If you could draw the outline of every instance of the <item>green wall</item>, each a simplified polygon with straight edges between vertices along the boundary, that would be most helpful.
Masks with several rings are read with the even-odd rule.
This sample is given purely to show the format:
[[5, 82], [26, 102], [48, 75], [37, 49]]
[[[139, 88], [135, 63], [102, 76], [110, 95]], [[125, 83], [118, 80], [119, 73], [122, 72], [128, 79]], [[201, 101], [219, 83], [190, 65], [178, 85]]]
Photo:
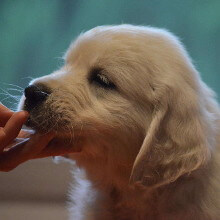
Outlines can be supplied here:
[[15, 86], [7, 84], [14, 84], [24, 88], [30, 79], [39, 76], [47, 74], [59, 67], [62, 63], [61, 57], [72, 40], [80, 33], [98, 25], [127, 23], [143, 25], [148, 25], [166, 28], [180, 37], [191, 55], [198, 70], [199, 70], [204, 81], [220, 95], [220, 75], [219, 71], [220, 67], [220, 0], [0, 0], [0, 96], [0, 100], [12, 108], [16, 102], [16, 97], [7, 98], [4, 93], [9, 92], [13, 95], [20, 95], [19, 91], [14, 91]]

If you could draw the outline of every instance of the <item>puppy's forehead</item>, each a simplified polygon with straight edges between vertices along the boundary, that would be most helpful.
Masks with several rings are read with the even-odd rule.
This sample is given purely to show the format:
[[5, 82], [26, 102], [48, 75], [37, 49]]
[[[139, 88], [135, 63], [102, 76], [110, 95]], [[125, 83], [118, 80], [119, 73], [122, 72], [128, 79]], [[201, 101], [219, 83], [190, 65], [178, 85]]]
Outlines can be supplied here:
[[136, 26], [128, 25], [118, 25], [116, 26], [102, 26], [94, 28], [80, 35], [71, 45], [65, 56], [66, 62], [69, 64], [77, 63], [86, 66], [92, 66], [96, 63], [98, 63], [105, 59], [105, 64], [112, 63], [115, 61], [120, 63], [132, 61], [134, 59], [144, 60], [143, 59], [148, 60], [151, 62], [157, 62], [160, 58], [173, 57], [177, 59], [183, 52], [179, 42], [177, 38], [166, 30], [149, 27]]
[[[71, 45], [68, 51], [67, 50], [66, 59], [67, 63], [71, 63], [70, 64], [82, 61], [84, 66], [87, 62], [88, 65], [94, 65], [94, 63], [99, 61], [101, 57], [106, 56], [108, 52], [109, 53], [113, 54], [115, 52], [120, 49], [122, 49], [122, 41], [125, 36], [125, 31], [123, 31], [119, 29], [116, 31], [112, 31], [115, 29], [104, 27], [98, 27], [100, 28], [95, 28], [80, 35]], [[127, 34], [126, 38], [129, 38], [129, 35]]]
[[102, 62], [100, 61], [105, 59], [105, 64], [111, 63], [115, 60], [120, 62], [120, 61], [128, 59], [128, 61], [133, 57], [142, 55], [140, 54], [152, 50], [152, 45], [162, 46], [165, 37], [162, 31], [154, 28], [138, 27], [130, 25], [120, 25], [118, 26], [107, 26], [97, 27], [80, 35], [72, 44], [66, 54], [66, 62], [70, 64], [76, 63], [84, 65], [92, 66], [96, 63]]
[[[117, 26], [105, 26], [97, 27], [80, 35], [71, 45], [65, 56], [66, 64], [67, 65], [81, 70], [80, 73], [88, 74], [93, 67], [99, 67], [104, 68], [109, 75], [115, 80], [126, 79], [126, 83], [130, 83], [135, 79], [137, 84], [144, 86], [142, 82], [147, 82], [151, 83], [152, 80], [160, 78], [165, 80], [168, 79], [179, 78], [184, 77], [187, 81], [191, 81], [187, 68], [193, 69], [191, 62], [184, 48], [181, 44], [177, 37], [166, 30], [149, 27], [145, 27], [128, 25], [119, 25]], [[178, 71], [173, 71], [174, 68]]]

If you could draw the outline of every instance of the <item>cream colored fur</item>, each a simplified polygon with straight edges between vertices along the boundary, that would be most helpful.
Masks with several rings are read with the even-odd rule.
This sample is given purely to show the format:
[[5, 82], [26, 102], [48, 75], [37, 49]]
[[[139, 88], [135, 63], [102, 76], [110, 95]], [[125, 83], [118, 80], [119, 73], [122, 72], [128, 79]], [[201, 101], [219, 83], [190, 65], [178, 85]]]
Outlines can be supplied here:
[[[74, 171], [74, 183], [71, 195], [70, 214], [71, 219], [78, 220], [203, 220], [220, 220], [220, 130], [220, 115], [219, 108], [212, 91], [202, 82], [198, 73], [184, 48], [176, 37], [166, 30], [149, 27], [141, 27], [129, 25], [105, 26], [95, 28], [79, 36], [71, 45], [66, 54], [64, 66], [52, 74], [36, 79], [31, 83], [38, 84], [43, 84], [53, 90], [38, 115], [30, 116], [39, 126], [51, 128], [50, 124], [53, 123], [53, 129], [59, 133], [68, 132], [72, 133], [73, 145], [77, 152], [67, 156], [76, 162], [76, 167]], [[94, 68], [101, 68], [105, 76], [116, 85], [116, 89], [104, 89], [89, 81], [89, 75]]]

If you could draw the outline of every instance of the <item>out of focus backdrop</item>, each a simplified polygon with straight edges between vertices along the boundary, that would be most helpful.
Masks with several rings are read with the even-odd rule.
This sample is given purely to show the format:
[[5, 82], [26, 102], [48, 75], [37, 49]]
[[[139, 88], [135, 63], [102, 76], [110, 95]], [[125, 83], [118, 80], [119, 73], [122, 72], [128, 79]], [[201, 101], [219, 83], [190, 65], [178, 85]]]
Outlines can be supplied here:
[[[80, 33], [99, 25], [127, 23], [141, 25], [147, 25], [165, 28], [179, 36], [192, 58], [203, 79], [219, 96], [220, 94], [220, 12], [220, 0], [209, 0], [142, 0], [138, 1], [132, 0], [40, 0], [36, 1], [26, 0], [13, 1], [9, 0], [0, 0], [0, 101], [14, 110], [23, 89], [31, 79], [50, 73], [62, 65], [62, 56], [72, 40]], [[71, 178], [68, 163], [63, 163], [56, 165], [47, 159], [31, 161], [17, 168], [10, 173], [0, 173], [0, 219], [4, 220], [35, 219], [67, 219], [66, 202], [69, 183]]]

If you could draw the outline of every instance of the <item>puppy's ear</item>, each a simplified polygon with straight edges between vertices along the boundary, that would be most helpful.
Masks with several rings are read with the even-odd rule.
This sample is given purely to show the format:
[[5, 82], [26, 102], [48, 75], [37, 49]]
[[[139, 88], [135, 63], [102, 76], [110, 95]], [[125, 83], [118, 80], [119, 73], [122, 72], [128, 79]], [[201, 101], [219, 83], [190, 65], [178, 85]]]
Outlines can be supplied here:
[[175, 88], [167, 88], [162, 93], [155, 105], [152, 121], [146, 133], [147, 133], [143, 143], [137, 156], [134, 164], [130, 179], [131, 182], [141, 181], [145, 185], [151, 187], [158, 187], [174, 181], [182, 175], [187, 174], [203, 165], [207, 161], [210, 156], [210, 153], [208, 143], [208, 133], [209, 123], [205, 108], [199, 100], [199, 96], [194, 89], [180, 85], [179, 87], [175, 86]]

